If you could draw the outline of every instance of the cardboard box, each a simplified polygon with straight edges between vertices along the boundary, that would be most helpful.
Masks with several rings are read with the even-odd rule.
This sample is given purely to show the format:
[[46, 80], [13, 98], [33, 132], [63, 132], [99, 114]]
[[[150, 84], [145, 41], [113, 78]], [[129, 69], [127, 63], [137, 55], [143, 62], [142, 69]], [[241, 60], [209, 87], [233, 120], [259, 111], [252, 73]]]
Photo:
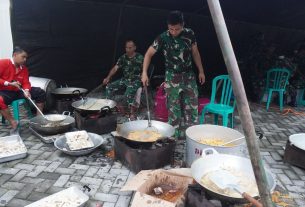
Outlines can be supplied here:
[[[120, 191], [136, 191], [131, 206], [132, 207], [184, 207], [185, 201], [185, 195], [189, 184], [193, 184], [193, 179], [189, 169], [181, 168], [183, 169], [165, 170], [147, 170], [139, 172], [137, 175], [127, 182], [125, 186]], [[149, 195], [153, 190], [153, 188], [157, 187], [160, 185], [168, 185], [172, 184], [181, 192], [175, 201], [171, 202]]]

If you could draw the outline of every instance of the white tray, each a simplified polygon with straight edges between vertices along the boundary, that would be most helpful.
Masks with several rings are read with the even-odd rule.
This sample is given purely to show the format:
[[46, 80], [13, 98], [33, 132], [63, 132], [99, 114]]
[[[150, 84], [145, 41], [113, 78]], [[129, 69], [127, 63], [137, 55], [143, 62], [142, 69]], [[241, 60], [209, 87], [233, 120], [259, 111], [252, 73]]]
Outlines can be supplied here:
[[13, 136], [0, 137], [0, 142], [5, 142], [7, 144], [12, 144], [17, 142], [21, 143], [19, 144], [24, 147], [24, 149], [20, 149], [20, 151], [10, 153], [9, 155], [3, 155], [3, 152], [0, 151], [0, 163], [14, 160], [23, 158], [27, 156], [27, 151], [26, 147], [23, 142], [20, 136], [18, 135], [11, 135]]
[[78, 187], [74, 186], [73, 186], [69, 188], [58, 192], [33, 203], [25, 206], [26, 207], [58, 207], [56, 206], [63, 207], [83, 207], [89, 199], [88, 195], [87, 195], [81, 191]]

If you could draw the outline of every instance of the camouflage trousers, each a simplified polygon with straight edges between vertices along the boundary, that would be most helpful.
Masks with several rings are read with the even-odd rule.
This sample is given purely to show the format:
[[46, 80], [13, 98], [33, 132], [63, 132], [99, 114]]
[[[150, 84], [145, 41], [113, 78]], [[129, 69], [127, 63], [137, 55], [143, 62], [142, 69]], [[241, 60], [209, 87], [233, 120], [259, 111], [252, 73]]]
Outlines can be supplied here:
[[125, 98], [126, 96], [126, 101], [129, 107], [131, 106], [138, 107], [139, 107], [139, 103], [136, 100], [136, 93], [138, 89], [142, 86], [140, 80], [138, 81], [131, 81], [120, 79], [111, 83], [106, 86], [106, 97], [110, 99], [113, 99], [114, 95], [119, 91], [125, 90], [124, 95]]
[[182, 130], [181, 125], [181, 119], [184, 114], [184, 126], [187, 127], [198, 124], [198, 90], [196, 81], [194, 73], [182, 73], [180, 74], [166, 74], [165, 89], [167, 96], [168, 119], [168, 123], [172, 125], [175, 129], [175, 137], [177, 138], [181, 136], [184, 131]]

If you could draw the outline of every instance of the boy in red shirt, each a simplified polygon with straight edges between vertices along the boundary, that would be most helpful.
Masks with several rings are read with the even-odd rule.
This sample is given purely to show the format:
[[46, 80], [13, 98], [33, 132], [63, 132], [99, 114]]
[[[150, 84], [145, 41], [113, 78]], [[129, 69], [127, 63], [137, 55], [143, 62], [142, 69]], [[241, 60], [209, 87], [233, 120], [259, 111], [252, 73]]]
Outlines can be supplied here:
[[[35, 87], [31, 87], [29, 80], [29, 73], [27, 67], [24, 65], [26, 61], [27, 57], [27, 53], [22, 49], [18, 47], [14, 47], [13, 55], [11, 59], [4, 59], [0, 60], [0, 112], [4, 118], [10, 122], [11, 127], [15, 130], [18, 126], [18, 121], [14, 120], [7, 105], [11, 104], [13, 101], [21, 98], [30, 97], [36, 101], [38, 107], [43, 111], [43, 108], [46, 96], [45, 92], [41, 88]], [[25, 94], [19, 89], [23, 88], [25, 92]]]

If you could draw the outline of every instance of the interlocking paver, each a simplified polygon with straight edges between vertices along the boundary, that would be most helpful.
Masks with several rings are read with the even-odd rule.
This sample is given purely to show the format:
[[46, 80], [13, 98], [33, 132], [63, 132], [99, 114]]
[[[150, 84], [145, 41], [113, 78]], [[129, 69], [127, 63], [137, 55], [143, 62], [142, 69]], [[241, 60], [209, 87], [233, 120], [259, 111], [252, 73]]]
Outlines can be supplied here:
[[55, 171], [57, 167], [60, 167], [58, 166], [62, 163], [61, 162], [55, 161], [53, 162], [43, 171], [48, 172], [54, 172]]
[[46, 169], [46, 166], [39, 166], [39, 165], [35, 167], [32, 171], [27, 174], [27, 176], [32, 177], [36, 177]]
[[110, 194], [101, 193], [97, 193], [92, 197], [95, 199], [101, 201], [107, 202], [111, 202], [115, 203], [118, 199], [119, 196], [118, 195]]
[[15, 198], [13, 198], [13, 199], [9, 201], [9, 203], [5, 206], [8, 207], [19, 207], [27, 205], [33, 202], [27, 200]]
[[19, 191], [15, 190], [10, 190], [8, 191], [0, 197], [0, 206], [6, 206], [9, 202]]
[[22, 190], [20, 189], [24, 188], [25, 184], [24, 183], [14, 182], [7, 182], [1, 185], [3, 186], [0, 187], [10, 190]]
[[80, 181], [82, 183], [86, 184], [99, 185], [101, 184], [103, 180], [101, 179], [99, 179], [87, 177], [84, 176]]
[[62, 187], [67, 183], [70, 178], [70, 175], [61, 175], [58, 179], [54, 184], [54, 186], [58, 187]]

